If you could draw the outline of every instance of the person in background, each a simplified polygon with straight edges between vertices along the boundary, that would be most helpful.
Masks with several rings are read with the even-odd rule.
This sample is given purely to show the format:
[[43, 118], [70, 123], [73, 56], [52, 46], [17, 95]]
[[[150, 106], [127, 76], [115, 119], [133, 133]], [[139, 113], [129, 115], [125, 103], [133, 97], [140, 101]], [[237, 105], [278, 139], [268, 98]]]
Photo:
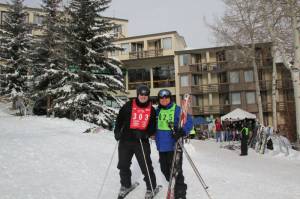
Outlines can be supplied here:
[[243, 123], [243, 127], [241, 131], [241, 154], [239, 155], [244, 156], [248, 155], [248, 146], [249, 132], [249, 128], [244, 124]]
[[219, 118], [218, 117], [215, 121], [216, 138], [216, 142], [222, 142], [222, 126], [221, 122]]
[[194, 127], [193, 127], [189, 134], [189, 138], [192, 139], [194, 139], [196, 135], [196, 132]]
[[[187, 121], [183, 127], [179, 127], [179, 121], [181, 110], [181, 108], [174, 103], [171, 98], [171, 91], [165, 89], [159, 90], [158, 96], [159, 104], [156, 112], [157, 114], [157, 131], [155, 137], [157, 148], [159, 152], [159, 158], [160, 166], [161, 170], [167, 181], [170, 181], [170, 176], [175, 146], [176, 141], [182, 137], [187, 136], [191, 130], [193, 125], [191, 116], [187, 114]], [[182, 151], [180, 154], [180, 160], [177, 169], [178, 169], [178, 173], [175, 186], [175, 199], [186, 199], [187, 186], [184, 181], [184, 178], [182, 168]], [[175, 133], [170, 129], [169, 124], [173, 124]]]

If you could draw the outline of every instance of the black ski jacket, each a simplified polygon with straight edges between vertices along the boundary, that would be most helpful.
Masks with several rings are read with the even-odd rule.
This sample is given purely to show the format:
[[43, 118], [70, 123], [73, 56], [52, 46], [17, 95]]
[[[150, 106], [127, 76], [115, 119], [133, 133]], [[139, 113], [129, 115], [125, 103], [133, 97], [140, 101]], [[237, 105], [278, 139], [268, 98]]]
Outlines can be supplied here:
[[[156, 115], [155, 110], [152, 106], [151, 109], [151, 113], [150, 118], [147, 129], [143, 131], [142, 130], [138, 130], [130, 129], [130, 122], [132, 110], [132, 100], [131, 100], [125, 104], [120, 110], [116, 120], [114, 132], [116, 134], [121, 134], [120, 141], [124, 141], [139, 142], [139, 139], [142, 139], [143, 142], [148, 141], [149, 137], [155, 134], [156, 130]], [[147, 107], [151, 101], [147, 101], [149, 102], [143, 104], [139, 102], [139, 101], [136, 97], [136, 102], [137, 106], [142, 107]]]

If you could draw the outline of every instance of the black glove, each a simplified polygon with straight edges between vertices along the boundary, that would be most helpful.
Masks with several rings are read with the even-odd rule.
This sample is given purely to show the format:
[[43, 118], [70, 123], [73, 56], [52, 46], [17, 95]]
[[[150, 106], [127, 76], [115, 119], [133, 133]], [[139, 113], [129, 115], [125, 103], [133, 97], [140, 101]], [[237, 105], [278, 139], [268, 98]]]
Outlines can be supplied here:
[[176, 141], [180, 138], [185, 136], [185, 130], [184, 132], [183, 128], [180, 128], [176, 131], [175, 132], [172, 136]]

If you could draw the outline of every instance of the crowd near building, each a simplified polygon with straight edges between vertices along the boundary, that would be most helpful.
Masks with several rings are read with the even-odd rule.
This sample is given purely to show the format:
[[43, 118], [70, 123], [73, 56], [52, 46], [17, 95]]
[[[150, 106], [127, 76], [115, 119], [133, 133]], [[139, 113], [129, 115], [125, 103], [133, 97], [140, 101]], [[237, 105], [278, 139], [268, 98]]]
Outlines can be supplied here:
[[[200, 116], [204, 117], [208, 121], [215, 121], [215, 119], [237, 108], [240, 108], [251, 113], [258, 115], [258, 110], [253, 68], [252, 64], [247, 61], [238, 50], [232, 46], [226, 46], [196, 49], [189, 49], [184, 38], [177, 31], [173, 31], [134, 36], [129, 36], [127, 28], [129, 20], [116, 18], [108, 18], [117, 25], [113, 32], [116, 38], [114, 44], [124, 49], [108, 53], [107, 56], [119, 59], [122, 63], [124, 70], [125, 87], [128, 95], [119, 97], [135, 97], [137, 85], [142, 84], [148, 85], [150, 89], [150, 96], [154, 103], [157, 101], [157, 94], [160, 89], [164, 88], [168, 89], [172, 92], [174, 100], [179, 104], [183, 94], [188, 93], [192, 94], [192, 104], [189, 111], [194, 117]], [[281, 63], [277, 63], [276, 97], [277, 103], [277, 121], [278, 129], [286, 135], [291, 140], [296, 140], [295, 110], [293, 88], [289, 71]], [[258, 68], [258, 74], [263, 110], [264, 124], [268, 126], [272, 126], [272, 68], [271, 43], [262, 43], [256, 45], [256, 60]], [[37, 36], [43, 34], [41, 27], [42, 22], [44, 18], [42, 9], [26, 7], [27, 16], [25, 20], [33, 27], [32, 34]], [[7, 16], [8, 4], [0, 4], [1, 19], [1, 25]]]

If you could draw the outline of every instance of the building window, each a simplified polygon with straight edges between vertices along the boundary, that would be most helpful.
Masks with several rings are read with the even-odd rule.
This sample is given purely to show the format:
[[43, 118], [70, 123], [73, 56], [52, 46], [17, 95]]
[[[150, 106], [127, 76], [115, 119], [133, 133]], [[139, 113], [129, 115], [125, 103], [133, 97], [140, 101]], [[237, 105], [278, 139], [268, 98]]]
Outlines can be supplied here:
[[38, 15], [34, 15], [33, 20], [33, 24], [42, 25], [43, 21], [45, 20], [45, 16]]
[[115, 27], [113, 29], [113, 33], [118, 34], [118, 33], [122, 33], [122, 26], [120, 25], [115, 25]]
[[255, 92], [247, 92], [246, 95], [246, 100], [247, 104], [255, 104], [256, 102]]
[[192, 75], [192, 85], [194, 86], [199, 85], [199, 76], [197, 75]]
[[232, 93], [231, 96], [231, 104], [234, 105], [240, 105], [241, 103], [241, 98], [240, 93]]
[[202, 104], [202, 100], [200, 96], [192, 95], [192, 106], [201, 106]]
[[185, 55], [179, 55], [179, 65], [181, 66], [188, 65], [188, 61], [189, 55], [187, 54], [183, 54]]
[[174, 87], [175, 85], [175, 73], [174, 66], [159, 66], [154, 68], [153, 69], [153, 74], [154, 88], [170, 87]]
[[120, 47], [124, 50], [121, 51], [121, 54], [128, 54], [130, 50], [129, 47], [129, 43], [124, 43], [120, 45], [122, 46]]
[[181, 87], [185, 87], [189, 85], [188, 80], [188, 76], [186, 75], [184, 76], [180, 76], [180, 83]]
[[220, 52], [216, 52], [216, 58], [217, 62], [227, 61], [226, 60], [225, 55], [225, 51], [218, 51]]
[[253, 71], [251, 70], [247, 71], [244, 71], [245, 82], [253, 82], [254, 80], [253, 75]]
[[8, 17], [8, 12], [2, 11], [1, 14], [1, 25], [4, 25], [4, 22], [6, 22]]
[[137, 89], [135, 88], [140, 84], [145, 84], [150, 87], [150, 69], [129, 69], [128, 72], [128, 84], [129, 90]]
[[229, 73], [230, 79], [230, 83], [239, 83], [239, 72], [238, 71], [234, 71]]
[[163, 38], [162, 41], [162, 48], [165, 49], [172, 49], [172, 38], [170, 37], [166, 38]]

